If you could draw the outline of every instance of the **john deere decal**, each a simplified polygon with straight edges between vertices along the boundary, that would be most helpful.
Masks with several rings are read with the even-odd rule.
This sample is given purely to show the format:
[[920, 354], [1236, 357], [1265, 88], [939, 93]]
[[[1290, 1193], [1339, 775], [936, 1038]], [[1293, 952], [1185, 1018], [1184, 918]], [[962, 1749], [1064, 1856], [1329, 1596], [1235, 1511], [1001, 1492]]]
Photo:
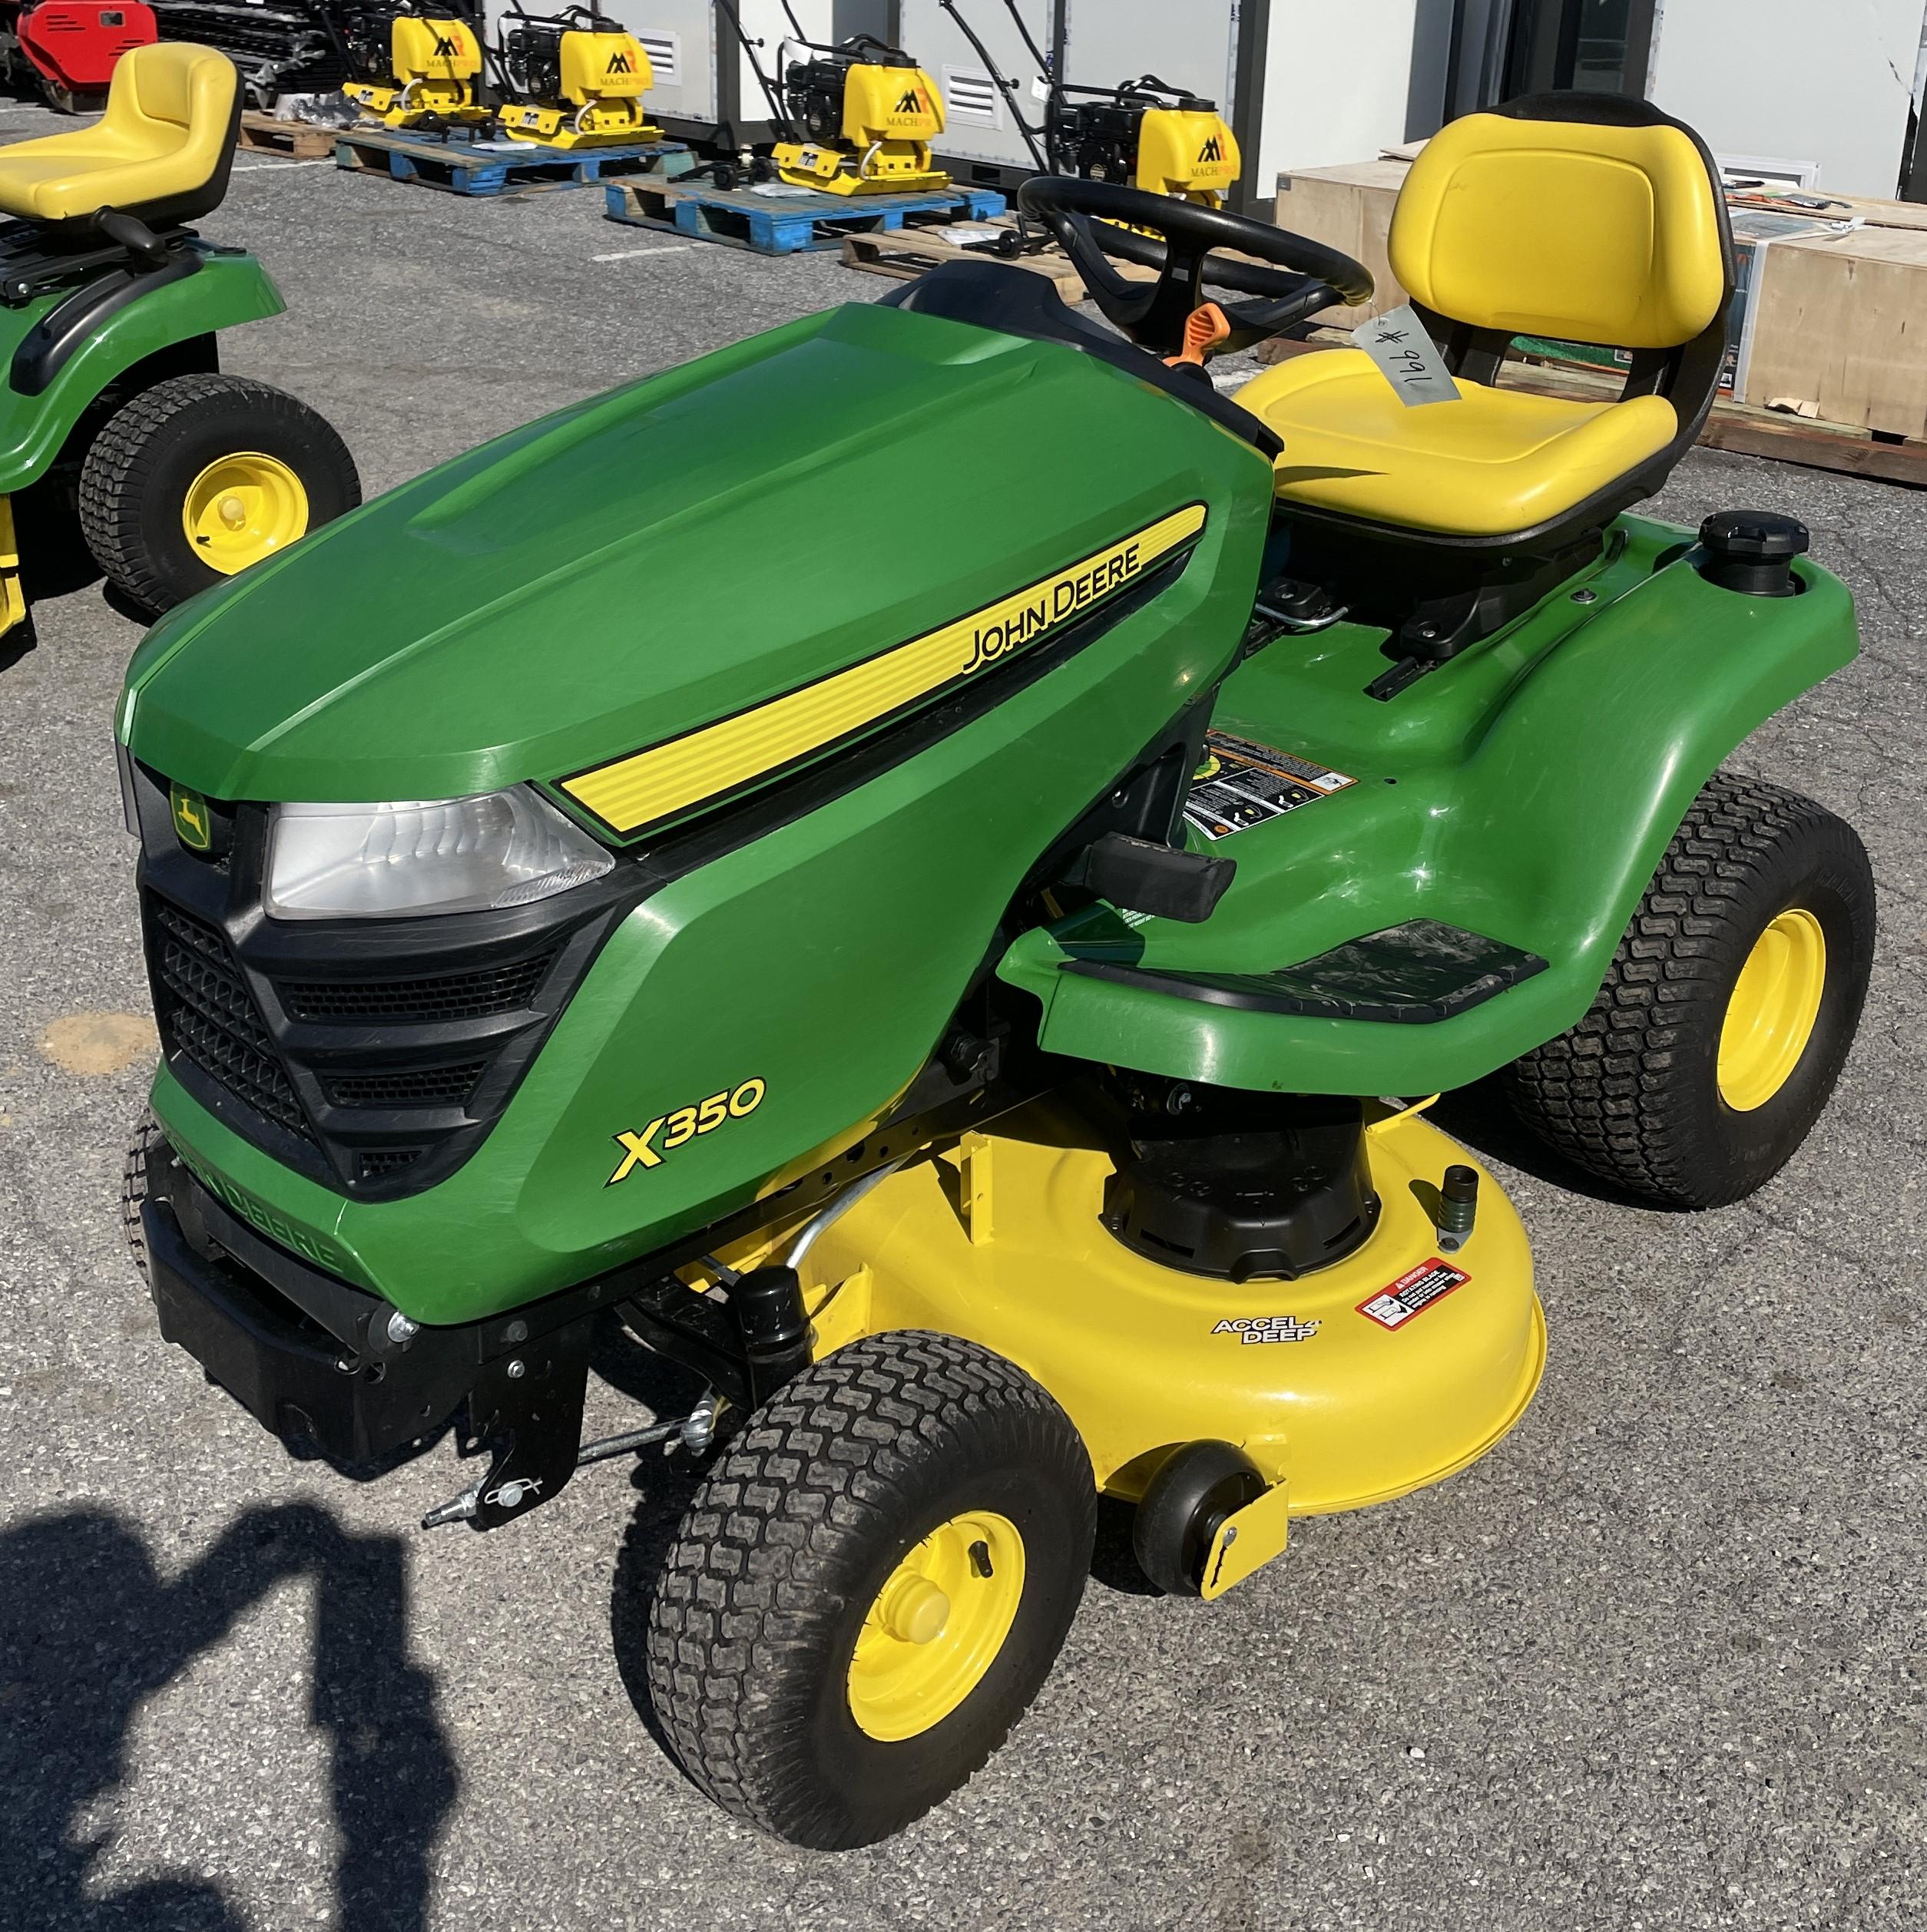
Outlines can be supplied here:
[[651, 747], [559, 781], [559, 789], [618, 834], [634, 832], [794, 763], [1036, 644], [1039, 640], [1113, 595], [1200, 533], [1206, 519], [1204, 506], [1193, 503], [1047, 577], [868, 660], [664, 745]]
[[182, 845], [197, 852], [207, 852], [211, 847], [213, 828], [207, 801], [198, 793], [174, 784], [170, 787], [171, 810], [175, 832]]

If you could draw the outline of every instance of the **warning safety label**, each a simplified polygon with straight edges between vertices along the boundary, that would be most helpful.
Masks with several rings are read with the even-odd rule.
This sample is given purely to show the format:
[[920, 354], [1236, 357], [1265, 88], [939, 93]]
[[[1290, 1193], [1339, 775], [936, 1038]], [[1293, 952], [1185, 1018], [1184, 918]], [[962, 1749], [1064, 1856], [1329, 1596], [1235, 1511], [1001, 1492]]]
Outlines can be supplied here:
[[1399, 1327], [1469, 1280], [1469, 1275], [1435, 1256], [1407, 1272], [1379, 1292], [1358, 1305], [1357, 1312], [1389, 1330]]
[[1194, 779], [1184, 812], [1187, 822], [1209, 839], [1220, 839], [1353, 785], [1356, 779], [1306, 759], [1213, 729], [1207, 734], [1204, 759]]

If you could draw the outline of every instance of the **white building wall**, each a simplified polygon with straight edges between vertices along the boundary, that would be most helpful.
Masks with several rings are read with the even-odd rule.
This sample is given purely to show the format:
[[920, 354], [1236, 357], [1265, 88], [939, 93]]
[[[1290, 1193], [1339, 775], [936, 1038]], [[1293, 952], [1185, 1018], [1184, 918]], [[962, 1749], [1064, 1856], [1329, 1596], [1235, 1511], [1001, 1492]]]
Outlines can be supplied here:
[[[1267, 184], [1278, 172], [1375, 158], [1381, 147], [1405, 140], [1413, 90], [1415, 48], [1442, 74], [1443, 39], [1419, 31], [1422, 14], [1428, 26], [1435, 8], [1430, 0], [1272, 0], [1266, 71], [1266, 98], [1257, 179]], [[1441, 81], [1434, 79], [1431, 91], [1435, 98]]]
[[1896, 191], [1922, 29], [1922, 0], [1666, 0], [1653, 66], [1651, 94], [1654, 103], [1698, 128], [1717, 153], [1818, 162], [1819, 187], [1851, 194], [1891, 197]]
[[[1657, 104], [1699, 128], [1717, 153], [1818, 163], [1819, 186], [1845, 193], [1890, 197], [1897, 184], [1911, 98], [1922, 58], [1925, 0], [1663, 0], [1647, 91]], [[1271, 0], [1259, 177], [1266, 183], [1279, 171], [1371, 159], [1384, 147], [1433, 131], [1439, 118], [1452, 0]]]

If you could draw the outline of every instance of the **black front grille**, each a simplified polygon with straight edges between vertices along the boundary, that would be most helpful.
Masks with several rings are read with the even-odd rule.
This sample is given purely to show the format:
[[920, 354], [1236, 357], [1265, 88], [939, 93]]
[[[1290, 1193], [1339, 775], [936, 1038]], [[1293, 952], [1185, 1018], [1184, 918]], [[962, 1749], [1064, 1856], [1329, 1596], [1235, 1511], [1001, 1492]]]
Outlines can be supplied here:
[[485, 1017], [527, 1007], [555, 955], [552, 949], [531, 959], [482, 971], [408, 979], [324, 981], [290, 979], [277, 988], [291, 1017], [303, 1021], [450, 1021]]
[[154, 948], [157, 1019], [164, 1047], [182, 1053], [210, 1079], [253, 1110], [301, 1138], [311, 1138], [310, 1127], [269, 1032], [220, 932], [168, 902], [154, 900], [157, 944]]
[[358, 1157], [358, 1173], [364, 1181], [378, 1179], [408, 1166], [419, 1158], [424, 1150], [419, 1147], [376, 1150], [363, 1152]]
[[449, 1066], [379, 1073], [336, 1075], [326, 1082], [333, 1104], [344, 1107], [397, 1108], [459, 1106], [465, 1103], [485, 1070], [486, 1062], [478, 1060]]
[[136, 763], [132, 779], [142, 838], [141, 896], [146, 954], [168, 1067], [190, 1097], [257, 1146], [313, 1181], [359, 1201], [391, 1201], [428, 1190], [452, 1174], [486, 1139], [603, 944], [654, 875], [634, 862], [550, 902], [411, 919], [283, 921], [265, 916], [260, 896], [271, 815], [260, 803], [210, 804], [231, 817], [231, 865], [223, 872], [179, 845], [166, 775]]

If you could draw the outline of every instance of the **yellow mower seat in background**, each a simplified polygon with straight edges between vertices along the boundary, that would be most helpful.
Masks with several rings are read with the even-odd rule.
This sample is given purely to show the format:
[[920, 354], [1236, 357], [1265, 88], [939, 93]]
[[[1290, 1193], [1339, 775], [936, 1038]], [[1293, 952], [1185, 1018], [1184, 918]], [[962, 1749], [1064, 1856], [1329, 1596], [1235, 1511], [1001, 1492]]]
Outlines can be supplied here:
[[47, 223], [83, 220], [111, 208], [150, 222], [190, 220], [217, 206], [226, 190], [240, 104], [238, 78], [231, 61], [215, 50], [190, 44], [166, 42], [134, 48], [121, 56], [114, 70], [104, 116], [93, 126], [0, 148], [0, 212]]
[[[1449, 123], [1415, 159], [1394, 210], [1388, 253], [1395, 275], [1455, 350], [1460, 400], [1407, 408], [1362, 351], [1311, 352], [1247, 383], [1237, 399], [1284, 440], [1275, 472], [1280, 499], [1376, 522], [1457, 537], [1485, 538], [1520, 533], [1576, 508], [1690, 439], [1710, 402], [1720, 346], [1711, 339], [1731, 286], [1723, 207], [1710, 160], [1691, 132], [1642, 103], [1594, 105], [1594, 97], [1542, 97]], [[1521, 335], [1627, 349], [1658, 372], [1625, 400], [1585, 405], [1500, 389], [1465, 373], [1469, 349], [1490, 375], [1506, 342]]]

